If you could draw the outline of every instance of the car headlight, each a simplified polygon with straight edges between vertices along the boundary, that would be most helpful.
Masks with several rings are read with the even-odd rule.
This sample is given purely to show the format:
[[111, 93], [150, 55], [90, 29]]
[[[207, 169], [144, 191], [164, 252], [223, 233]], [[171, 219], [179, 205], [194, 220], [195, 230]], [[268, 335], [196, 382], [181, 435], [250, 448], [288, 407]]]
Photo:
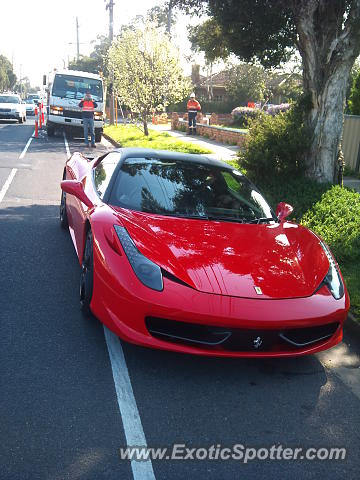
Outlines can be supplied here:
[[341, 278], [339, 270], [331, 253], [328, 247], [322, 242], [320, 242], [320, 246], [321, 245], [329, 261], [330, 265], [328, 272], [326, 276], [323, 281], [323, 282], [328, 288], [335, 299], [340, 299], [344, 294], [344, 285]]
[[50, 113], [54, 115], [63, 115], [63, 108], [61, 107], [51, 106], [50, 109]]
[[114, 225], [115, 230], [130, 264], [139, 280], [146, 286], [152, 289], [159, 291], [163, 291], [163, 280], [160, 267], [140, 253], [127, 231], [125, 227]]

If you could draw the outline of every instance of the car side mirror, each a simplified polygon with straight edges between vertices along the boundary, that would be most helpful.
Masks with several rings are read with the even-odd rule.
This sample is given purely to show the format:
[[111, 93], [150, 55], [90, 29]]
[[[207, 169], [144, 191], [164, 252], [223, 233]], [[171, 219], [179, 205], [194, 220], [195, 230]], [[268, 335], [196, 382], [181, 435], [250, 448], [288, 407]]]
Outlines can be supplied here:
[[286, 203], [282, 202], [280, 202], [277, 207], [276, 211], [276, 215], [278, 218], [280, 222], [282, 222], [293, 212], [294, 208], [290, 205]]
[[86, 194], [84, 190], [83, 185], [81, 182], [74, 180], [65, 180], [61, 182], [61, 189], [65, 192], [69, 194], [73, 195], [77, 198], [89, 208], [93, 208], [93, 204]]

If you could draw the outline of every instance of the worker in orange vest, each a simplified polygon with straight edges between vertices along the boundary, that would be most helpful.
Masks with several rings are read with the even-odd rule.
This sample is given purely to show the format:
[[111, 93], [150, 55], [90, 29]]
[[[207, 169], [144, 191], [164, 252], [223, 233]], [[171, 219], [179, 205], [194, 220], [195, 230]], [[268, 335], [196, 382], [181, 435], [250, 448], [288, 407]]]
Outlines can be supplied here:
[[201, 106], [199, 102], [195, 99], [195, 93], [191, 93], [190, 98], [187, 103], [188, 119], [189, 130], [189, 134], [193, 134], [196, 135], [196, 119], [197, 113], [201, 110]]
[[82, 118], [83, 122], [84, 134], [85, 145], [89, 147], [89, 141], [88, 136], [90, 132], [91, 139], [91, 146], [96, 149], [95, 140], [94, 115], [94, 110], [98, 106], [96, 102], [94, 102], [91, 96], [91, 92], [87, 91], [83, 100], [80, 101], [79, 106], [82, 110]]

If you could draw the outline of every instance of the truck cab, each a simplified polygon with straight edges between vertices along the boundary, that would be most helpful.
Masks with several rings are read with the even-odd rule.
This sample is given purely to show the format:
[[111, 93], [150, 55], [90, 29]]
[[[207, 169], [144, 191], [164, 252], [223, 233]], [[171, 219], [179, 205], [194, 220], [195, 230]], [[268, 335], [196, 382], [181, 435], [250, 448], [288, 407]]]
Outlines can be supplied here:
[[54, 136], [55, 131], [64, 131], [73, 136], [83, 136], [83, 129], [82, 112], [79, 106], [79, 102], [83, 99], [86, 92], [90, 90], [93, 100], [97, 103], [97, 107], [94, 113], [95, 141], [99, 143], [103, 131], [105, 102], [104, 104], [104, 89], [103, 80], [100, 75], [85, 72], [69, 70], [54, 71], [48, 81], [47, 92], [48, 96], [47, 103], [47, 133], [49, 137]]

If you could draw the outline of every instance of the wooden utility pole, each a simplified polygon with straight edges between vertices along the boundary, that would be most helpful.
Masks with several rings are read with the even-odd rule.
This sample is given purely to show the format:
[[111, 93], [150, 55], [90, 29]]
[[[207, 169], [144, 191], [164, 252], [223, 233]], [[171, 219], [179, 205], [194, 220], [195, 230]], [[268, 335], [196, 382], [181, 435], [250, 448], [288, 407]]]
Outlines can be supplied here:
[[[110, 105], [110, 124], [113, 125], [114, 123], [114, 74], [113, 69], [110, 73], [111, 90]], [[109, 3], [106, 4], [106, 9], [109, 9], [109, 36], [110, 46], [113, 40], [113, 10], [114, 4], [113, 0], [109, 0]]]
[[77, 61], [79, 61], [80, 54], [79, 49], [79, 26], [78, 17], [76, 17], [76, 33], [77, 37], [76, 35], [77, 41], [76, 43], [77, 47]]

